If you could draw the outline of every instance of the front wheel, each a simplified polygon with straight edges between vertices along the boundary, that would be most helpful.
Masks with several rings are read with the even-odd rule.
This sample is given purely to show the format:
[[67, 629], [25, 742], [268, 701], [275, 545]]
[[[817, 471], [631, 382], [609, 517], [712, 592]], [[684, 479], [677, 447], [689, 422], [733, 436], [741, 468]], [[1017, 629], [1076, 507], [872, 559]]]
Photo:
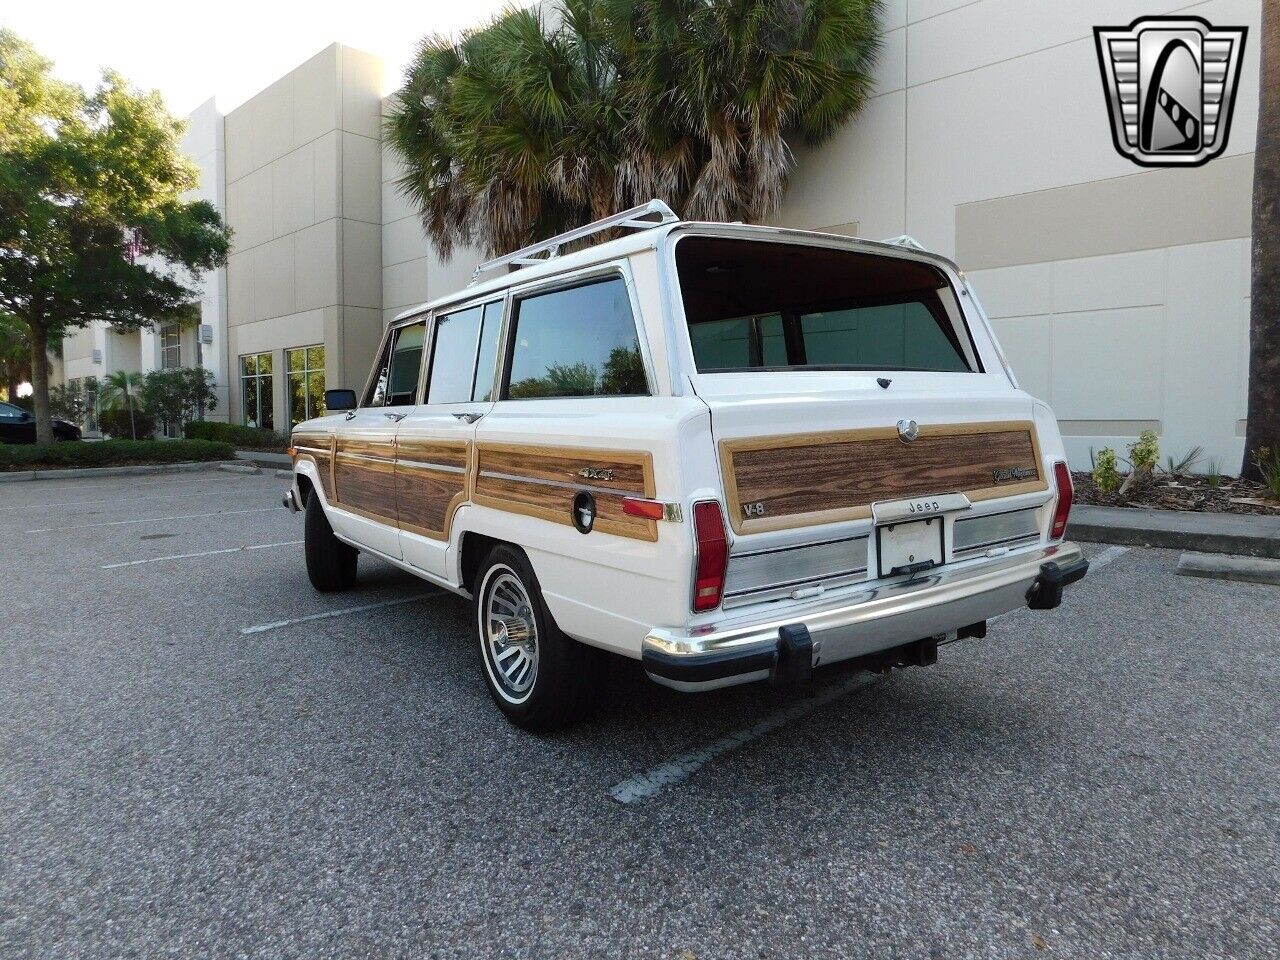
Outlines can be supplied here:
[[473, 594], [484, 679], [494, 701], [511, 722], [529, 731], [544, 731], [566, 726], [587, 716], [597, 704], [607, 669], [604, 652], [577, 642], [560, 631], [546, 608], [536, 576], [523, 553], [505, 544], [494, 548], [481, 565]]
[[305, 514], [304, 552], [309, 579], [316, 590], [323, 592], [330, 592], [348, 589], [356, 582], [358, 551], [335, 536], [316, 492], [312, 491], [307, 498]]

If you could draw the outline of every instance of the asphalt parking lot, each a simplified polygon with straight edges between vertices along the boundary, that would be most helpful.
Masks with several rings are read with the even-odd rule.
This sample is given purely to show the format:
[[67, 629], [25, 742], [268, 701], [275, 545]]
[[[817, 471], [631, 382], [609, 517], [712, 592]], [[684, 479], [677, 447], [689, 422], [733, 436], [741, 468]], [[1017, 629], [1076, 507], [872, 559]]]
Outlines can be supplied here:
[[302, 520], [278, 507], [284, 479], [212, 472], [0, 485], [0, 610], [0, 957], [27, 957], [733, 957], [1268, 957], [1280, 952], [1280, 589], [1173, 576], [1176, 552], [1090, 547], [1107, 560], [1053, 613], [1016, 612], [992, 624], [988, 638], [944, 647], [939, 664], [880, 679], [832, 677], [806, 698], [756, 686], [690, 698], [650, 684], [633, 664], [618, 661], [603, 714], [566, 734], [537, 739], [508, 725], [487, 698], [470, 638], [468, 605], [389, 567], [362, 559], [359, 588], [348, 595], [317, 595], [308, 584], [301, 555]]

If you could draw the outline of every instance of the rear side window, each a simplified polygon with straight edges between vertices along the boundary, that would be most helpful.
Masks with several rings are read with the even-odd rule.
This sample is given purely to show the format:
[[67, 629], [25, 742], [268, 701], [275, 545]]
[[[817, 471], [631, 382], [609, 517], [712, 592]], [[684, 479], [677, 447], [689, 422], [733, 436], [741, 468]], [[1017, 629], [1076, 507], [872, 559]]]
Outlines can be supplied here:
[[494, 301], [484, 305], [477, 305], [439, 318], [436, 322], [435, 339], [428, 383], [427, 404], [442, 404], [489, 400], [494, 380], [497, 342], [501, 321], [502, 301]]
[[649, 395], [637, 333], [625, 282], [620, 278], [612, 278], [527, 297], [517, 301], [507, 396], [512, 399], [588, 396]]
[[681, 239], [675, 254], [694, 359], [700, 372], [797, 369], [970, 371], [981, 369], [947, 278], [932, 265], [908, 258], [788, 243], [696, 236]]

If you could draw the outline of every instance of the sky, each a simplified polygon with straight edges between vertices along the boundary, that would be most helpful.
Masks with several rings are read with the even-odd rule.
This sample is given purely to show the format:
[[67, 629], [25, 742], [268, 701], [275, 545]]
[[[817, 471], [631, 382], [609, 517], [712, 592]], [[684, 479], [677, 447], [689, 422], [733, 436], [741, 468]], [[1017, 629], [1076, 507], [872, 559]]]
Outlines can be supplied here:
[[334, 41], [381, 56], [387, 66], [386, 94], [396, 87], [419, 38], [432, 33], [455, 35], [461, 30], [480, 25], [509, 4], [507, 0], [357, 0], [304, 2], [267, 0], [212, 0], [208, 2], [140, 0], [0, 0], [0, 25], [13, 30], [54, 61], [56, 75], [92, 88], [106, 66], [116, 70], [142, 89], [159, 89], [172, 113], [185, 115], [214, 95], [223, 113], [232, 109]]

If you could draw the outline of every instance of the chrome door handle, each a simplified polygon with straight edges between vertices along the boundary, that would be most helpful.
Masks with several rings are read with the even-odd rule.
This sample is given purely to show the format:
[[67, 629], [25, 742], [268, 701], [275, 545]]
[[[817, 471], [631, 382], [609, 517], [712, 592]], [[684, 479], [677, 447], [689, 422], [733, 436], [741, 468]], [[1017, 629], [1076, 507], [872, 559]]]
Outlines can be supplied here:
[[460, 412], [456, 412], [451, 415], [457, 418], [464, 421], [469, 424], [472, 424], [479, 420], [484, 414], [480, 413], [467, 412], [465, 413]]
[[406, 415], [405, 413], [384, 412], [384, 416], [391, 419], [396, 422], [403, 420]]
[[345, 418], [348, 421], [354, 418], [357, 414], [358, 410], [351, 410], [346, 413]]

